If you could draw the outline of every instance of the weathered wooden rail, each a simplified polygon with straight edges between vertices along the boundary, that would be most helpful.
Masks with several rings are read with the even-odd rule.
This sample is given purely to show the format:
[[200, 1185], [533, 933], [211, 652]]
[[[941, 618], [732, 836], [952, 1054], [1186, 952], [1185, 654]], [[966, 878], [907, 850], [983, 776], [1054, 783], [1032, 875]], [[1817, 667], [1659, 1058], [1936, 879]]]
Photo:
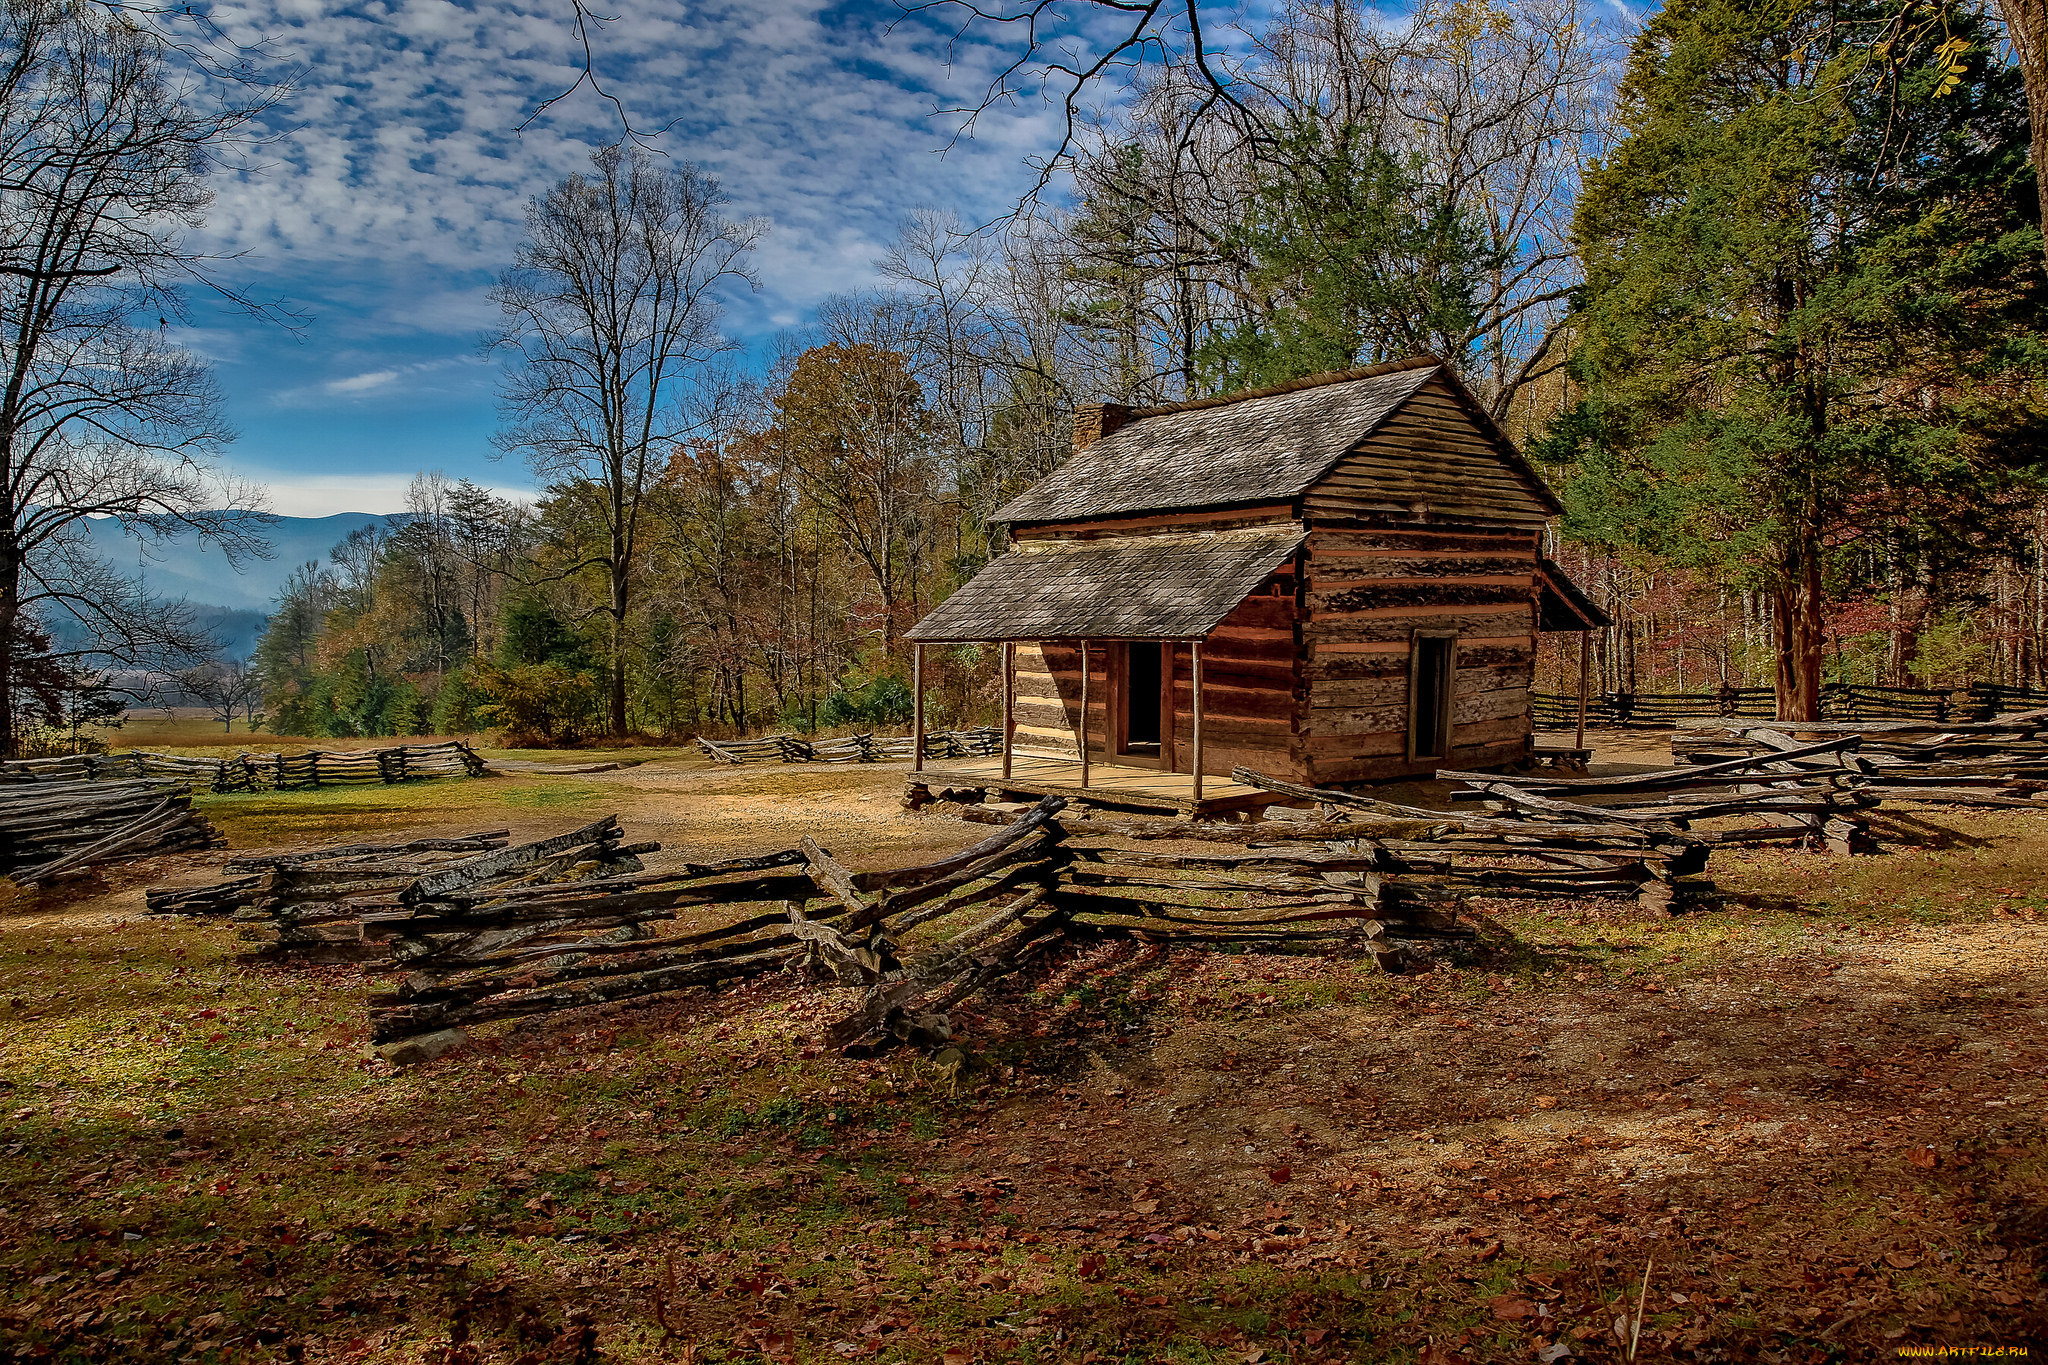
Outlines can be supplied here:
[[103, 755], [83, 754], [47, 759], [18, 760], [0, 764], [0, 777], [15, 782], [114, 782], [164, 777], [205, 786], [216, 793], [316, 789], [324, 786], [370, 783], [393, 784], [422, 778], [485, 775], [486, 762], [461, 740], [434, 744], [334, 751], [312, 750], [293, 755], [248, 753], [218, 758], [131, 751]]
[[[2002, 715], [1986, 721], [1948, 723], [1918, 722], [1861, 723], [1843, 722], [1700, 723], [1672, 737], [1673, 757], [1708, 764], [1770, 757], [1772, 767], [1808, 780], [1839, 783], [1871, 799], [1993, 808], [2048, 809], [2048, 709]], [[1835, 758], [1812, 752], [1807, 743], [1813, 736], [1836, 734]]]
[[0, 785], [0, 872], [20, 886], [40, 886], [81, 876], [96, 867], [157, 855], [209, 847], [222, 841], [216, 827], [191, 809], [191, 788], [173, 781], [131, 779], [117, 782], [43, 782]]
[[[714, 741], [700, 736], [696, 743], [715, 761], [733, 764], [773, 761], [788, 763], [878, 762], [910, 759], [913, 755], [913, 736], [877, 736], [870, 732], [823, 740], [807, 740], [794, 735], [776, 734], [749, 740]], [[992, 726], [966, 730], [927, 732], [924, 747], [927, 759], [950, 760], [1001, 755], [1003, 734]]]
[[[1446, 852], [1368, 841], [1351, 825], [1337, 844], [1306, 838], [1280, 846], [1166, 854], [1136, 848], [1112, 826], [1060, 817], [1065, 801], [1054, 795], [970, 847], [917, 866], [854, 871], [810, 840], [776, 853], [647, 871], [638, 856], [657, 846], [627, 843], [615, 817], [514, 849], [497, 832], [403, 845], [366, 845], [237, 859], [218, 886], [161, 893], [150, 906], [166, 913], [229, 914], [265, 943], [260, 958], [358, 961], [405, 972], [397, 986], [372, 1001], [372, 1036], [401, 1057], [433, 1052], [417, 1040], [500, 1020], [605, 1004], [791, 969], [862, 990], [855, 1006], [826, 1032], [833, 1045], [861, 1051], [904, 1040], [932, 1044], [949, 1036], [946, 1011], [968, 995], [1070, 938], [1111, 937], [1217, 945], [1349, 945], [1398, 970], [1403, 940], [1473, 936], [1477, 923], [1460, 909], [1466, 894], [1497, 894], [1486, 872], [1448, 865]], [[1555, 859], [1548, 873], [1559, 886], [1619, 879], [1610, 867], [1564, 866]]]
[[[2038, 705], [2048, 702], [2048, 695], [2031, 689], [1981, 683], [1952, 690], [1827, 683], [1821, 693], [1822, 717], [1828, 721], [1869, 722], [1892, 719], [1940, 722], [1982, 721], [2016, 705]], [[1621, 692], [1595, 694], [1587, 698], [1586, 717], [1589, 724], [1612, 727], [1664, 728], [1719, 718], [1773, 722], [1777, 713], [1773, 688], [1726, 688], [1690, 693]], [[1531, 693], [1535, 724], [1544, 729], [1567, 729], [1577, 724], [1578, 700], [1574, 694]]]

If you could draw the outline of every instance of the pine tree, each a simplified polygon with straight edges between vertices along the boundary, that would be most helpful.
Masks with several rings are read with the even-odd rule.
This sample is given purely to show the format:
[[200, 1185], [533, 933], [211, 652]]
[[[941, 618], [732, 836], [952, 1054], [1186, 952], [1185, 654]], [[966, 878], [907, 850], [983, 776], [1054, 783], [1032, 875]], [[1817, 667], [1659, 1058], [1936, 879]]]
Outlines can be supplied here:
[[1568, 532], [1611, 548], [1629, 546], [1736, 570], [1774, 602], [1780, 718], [1817, 719], [1828, 580], [1857, 542], [1876, 536], [1988, 537], [2016, 489], [2040, 481], [2044, 401], [2043, 290], [2026, 117], [2016, 72], [2000, 64], [1985, 13], [1963, 5], [1924, 6], [1907, 45], [1873, 53], [1870, 36], [1896, 17], [1896, 5], [1859, 0], [1675, 0], [1643, 29], [1623, 86], [1624, 141], [1588, 178], [1575, 223], [1586, 270], [1572, 371], [1585, 397], [1535, 452], [1567, 470]]

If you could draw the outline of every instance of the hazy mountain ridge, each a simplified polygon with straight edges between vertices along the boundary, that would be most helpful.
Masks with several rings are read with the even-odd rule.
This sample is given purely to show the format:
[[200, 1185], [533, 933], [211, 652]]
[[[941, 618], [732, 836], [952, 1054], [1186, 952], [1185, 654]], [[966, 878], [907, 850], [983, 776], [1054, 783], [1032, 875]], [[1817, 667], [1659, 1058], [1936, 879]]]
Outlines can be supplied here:
[[261, 533], [271, 544], [272, 557], [232, 566], [219, 550], [199, 543], [190, 532], [164, 540], [137, 540], [111, 518], [87, 522], [94, 546], [104, 557], [147, 581], [151, 597], [167, 599], [183, 598], [198, 606], [268, 613], [288, 575], [308, 561], [327, 563], [330, 549], [360, 527], [377, 522], [390, 524], [402, 520], [404, 514], [341, 513], [317, 518], [278, 517]]
[[[218, 549], [202, 544], [190, 533], [161, 540], [136, 539], [111, 518], [86, 521], [94, 548], [108, 560], [144, 581], [152, 599], [189, 601], [203, 627], [221, 641], [223, 657], [246, 658], [252, 654], [288, 575], [310, 561], [327, 564], [331, 548], [357, 529], [377, 521], [392, 525], [404, 519], [404, 514], [341, 513], [319, 518], [278, 517], [261, 532], [273, 550], [270, 557], [233, 566]], [[59, 648], [76, 648], [86, 642], [82, 631], [65, 617], [48, 623]]]

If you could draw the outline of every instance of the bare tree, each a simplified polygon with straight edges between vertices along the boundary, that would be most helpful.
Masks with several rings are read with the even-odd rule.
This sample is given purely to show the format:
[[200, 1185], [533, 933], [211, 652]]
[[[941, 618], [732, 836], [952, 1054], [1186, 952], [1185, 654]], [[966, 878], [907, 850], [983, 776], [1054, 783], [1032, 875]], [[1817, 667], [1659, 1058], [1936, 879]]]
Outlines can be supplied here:
[[188, 698], [209, 710], [211, 718], [222, 722], [226, 731], [231, 733], [233, 723], [238, 715], [245, 719], [245, 728], [254, 729], [263, 692], [263, 681], [258, 672], [245, 660], [214, 660], [189, 669], [178, 670], [170, 675], [170, 681]]
[[[83, 519], [110, 515], [144, 538], [191, 531], [235, 560], [265, 551], [256, 495], [217, 478], [210, 458], [231, 437], [205, 364], [164, 340], [165, 318], [180, 314], [180, 286], [206, 282], [204, 258], [185, 246], [184, 232], [199, 221], [211, 197], [204, 181], [222, 147], [270, 101], [274, 91], [215, 98], [172, 80], [165, 41], [149, 30], [61, 0], [17, 0], [0, 11], [0, 485], [0, 696], [10, 695], [22, 622], [69, 623], [92, 644], [82, 651], [123, 665], [148, 666], [203, 650], [208, 641], [128, 587], [87, 549]], [[18, 737], [14, 715], [0, 707], [0, 752], [13, 753]]]
[[[1197, 358], [1218, 329], [1258, 325], [1282, 299], [1245, 239], [1261, 186], [1315, 179], [1319, 167], [1300, 163], [1304, 146], [1380, 153], [1476, 233], [1489, 264], [1471, 291], [1471, 322], [1444, 336], [1403, 337], [1406, 316], [1383, 319], [1389, 351], [1445, 350], [1504, 415], [1519, 393], [1562, 363], [1552, 335], [1578, 273], [1566, 230], [1581, 168], [1598, 152], [1617, 52], [1586, 0], [1431, 0], [1398, 19], [1355, 0], [1285, 0], [1234, 43], [1203, 53], [1198, 36], [1224, 28], [1226, 11], [1191, 0], [1159, 5], [1100, 0], [974, 4], [937, 0], [912, 11], [957, 11], [971, 27], [1013, 43], [1014, 61], [980, 106], [1017, 95], [1027, 73], [1058, 92], [1067, 123], [1048, 168], [1072, 172], [1079, 208], [1059, 214], [1027, 201], [1009, 227], [1012, 246], [1059, 250], [1080, 298], [1069, 303], [1061, 366], [1085, 360], [1094, 393], [1145, 403], [1198, 392]], [[1390, 280], [1428, 273], [1389, 262]]]
[[647, 154], [614, 146], [593, 154], [593, 174], [569, 176], [529, 206], [527, 243], [492, 292], [506, 323], [489, 345], [509, 352], [511, 365], [501, 393], [506, 422], [497, 439], [501, 450], [521, 452], [540, 478], [582, 485], [608, 541], [604, 553], [582, 559], [567, 570], [601, 569], [607, 574], [611, 634], [610, 729], [624, 735], [628, 726], [626, 683], [627, 626], [643, 504], [673, 448], [701, 427], [704, 406], [690, 384], [704, 362], [731, 345], [720, 333], [719, 289], [738, 283], [757, 286], [745, 259], [767, 229], [761, 220], [732, 221], [719, 211], [727, 201], [715, 180], [693, 164], [659, 167]]

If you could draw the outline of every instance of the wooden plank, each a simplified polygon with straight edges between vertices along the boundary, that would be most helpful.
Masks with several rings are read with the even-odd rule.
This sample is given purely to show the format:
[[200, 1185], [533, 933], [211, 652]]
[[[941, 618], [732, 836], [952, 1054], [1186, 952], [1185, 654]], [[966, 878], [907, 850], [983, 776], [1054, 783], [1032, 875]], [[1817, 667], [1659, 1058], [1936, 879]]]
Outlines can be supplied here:
[[[1293, 731], [1292, 715], [1263, 718], [1218, 715], [1205, 709], [1202, 716], [1204, 730], [1210, 742], [1237, 740], [1265, 747], [1276, 745], [1284, 747]], [[1192, 727], [1182, 722], [1191, 718], [1191, 711], [1176, 710], [1177, 738], [1184, 733], [1192, 743]]]
[[[1371, 529], [1398, 520], [1413, 520], [1413, 512], [1407, 505], [1397, 508], [1358, 501], [1304, 498], [1303, 518], [1319, 529], [1340, 530]], [[1540, 531], [1551, 519], [1547, 512], [1505, 513], [1490, 509], [1433, 503], [1427, 510], [1432, 523], [1454, 523], [1460, 532], [1475, 531], [1503, 532]]]
[[1408, 649], [1404, 641], [1397, 651], [1366, 653], [1336, 653], [1320, 650], [1303, 665], [1303, 679], [1312, 696], [1315, 685], [1324, 682], [1379, 679], [1389, 677], [1407, 678], [1410, 668]]
[[1456, 692], [1461, 696], [1508, 689], [1527, 690], [1533, 680], [1533, 666], [1526, 664], [1495, 667], [1466, 667], [1466, 654], [1462, 647], [1458, 651], [1458, 667], [1455, 680]]
[[[1295, 679], [1295, 664], [1293, 658], [1248, 660], [1239, 658], [1221, 659], [1205, 653], [1204, 676], [1206, 684], [1258, 690], [1293, 691]], [[1192, 677], [1185, 651], [1178, 650], [1171, 678], [1178, 683], [1185, 683]]]
[[[1032, 701], [1020, 700], [1017, 706], [1018, 724], [1025, 728], [1039, 730], [1078, 729], [1078, 706], [1058, 706]], [[1105, 710], [1098, 700], [1089, 704], [1090, 729], [1099, 737], [1102, 733]]]
[[1473, 533], [1458, 533], [1437, 528], [1413, 529], [1392, 528], [1368, 530], [1343, 530], [1319, 528], [1312, 530], [1306, 542], [1311, 571], [1327, 557], [1389, 553], [1410, 554], [1433, 553], [1458, 554], [1535, 554], [1535, 538], [1527, 534], [1504, 534], [1495, 528]]
[[1397, 670], [1389, 668], [1376, 675], [1337, 680], [1319, 679], [1310, 683], [1307, 700], [1311, 710], [1389, 706], [1397, 704], [1405, 706], [1410, 691], [1406, 655], [1396, 656], [1402, 666]]
[[1422, 470], [1412, 462], [1392, 459], [1352, 461], [1333, 470], [1305, 496], [1310, 499], [1338, 497], [1385, 497], [1410, 500], [1470, 502], [1489, 507], [1497, 505], [1516, 506], [1525, 501], [1535, 504], [1527, 487], [1498, 471], [1487, 474], [1476, 469], [1439, 468], [1453, 462], [1438, 454], [1422, 454], [1432, 467]]
[[[1406, 761], [1407, 743], [1406, 716], [1404, 710], [1400, 716], [1400, 728], [1375, 732], [1339, 733], [1332, 734], [1314, 731], [1302, 736], [1300, 747], [1305, 757], [1310, 760], [1397, 755]], [[1426, 761], [1408, 765], [1415, 770], [1427, 768], [1433, 771], [1435, 765]]]
[[1405, 688], [1397, 704], [1351, 707], [1315, 706], [1303, 718], [1303, 733], [1318, 736], [1354, 734], [1370, 734], [1395, 731], [1405, 734], [1408, 713]]
[[1258, 630], [1290, 630], [1296, 615], [1296, 604], [1291, 592], [1288, 596], [1258, 596], [1248, 597], [1229, 613], [1219, 625], [1219, 631], [1234, 634]]
[[1453, 759], [1459, 750], [1470, 748], [1483, 748], [1511, 741], [1526, 743], [1530, 741], [1532, 733], [1528, 719], [1525, 715], [1455, 724], [1452, 737]]
[[[1267, 718], [1292, 714], [1295, 699], [1292, 687], [1275, 685], [1262, 687], [1220, 686], [1210, 681], [1206, 658], [1203, 669], [1203, 694], [1205, 709], [1212, 715], [1234, 715], [1249, 718]], [[1190, 679], [1176, 679], [1173, 688], [1173, 704], [1177, 712], [1192, 710], [1192, 685]]]
[[1340, 643], [1407, 640], [1417, 627], [1453, 630], [1463, 634], [1497, 636], [1528, 632], [1532, 624], [1533, 606], [1514, 613], [1455, 612], [1441, 613], [1422, 608], [1392, 610], [1382, 613], [1341, 615], [1313, 621], [1304, 626], [1304, 638], [1313, 643]]
[[611, 815], [568, 833], [516, 847], [504, 849], [462, 862], [453, 867], [421, 877], [402, 893], [404, 904], [415, 904], [483, 883], [502, 874], [541, 862], [556, 855], [619, 835], [618, 816]]
[[1533, 639], [1525, 636], [1515, 643], [1507, 644], [1461, 638], [1459, 642], [1458, 659], [1460, 667], [1512, 669], [1525, 678], [1533, 678], [1534, 658]]
[[1031, 811], [996, 834], [936, 861], [907, 867], [851, 874], [851, 886], [860, 891], [875, 892], [938, 880], [1013, 847], [1048, 825], [1066, 802], [1056, 797], [1049, 797]]
[[1042, 526], [1016, 528], [1010, 533], [1017, 540], [1046, 539], [1091, 539], [1124, 535], [1136, 532], [1154, 532], [1181, 526], [1207, 531], [1257, 525], [1272, 525], [1280, 529], [1293, 523], [1292, 503], [1274, 503], [1249, 508], [1206, 511], [1184, 511], [1140, 517], [1110, 518], [1086, 521], [1050, 523]]
[[[1405, 743], [1400, 752], [1394, 755], [1349, 757], [1341, 755], [1314, 756], [1307, 765], [1314, 781], [1321, 784], [1362, 782], [1433, 773], [1434, 765], [1427, 761], [1411, 762], [1405, 757]], [[1526, 754], [1526, 741], [1515, 739], [1481, 746], [1453, 747], [1453, 753], [1463, 767], [1482, 767], [1518, 761]]]
[[[1238, 663], [1290, 663], [1296, 656], [1298, 648], [1293, 629], [1261, 631], [1255, 635], [1248, 632], [1233, 631], [1212, 633], [1205, 643], [1205, 653], [1226, 666]], [[1213, 659], [1205, 657], [1205, 670]]]
[[1465, 727], [1496, 721], [1514, 721], [1527, 730], [1533, 728], [1530, 722], [1530, 699], [1527, 689], [1502, 689], [1458, 697], [1453, 704], [1453, 744], [1457, 744], [1459, 734]]
[[1533, 583], [1535, 556], [1439, 554], [1424, 556], [1373, 553], [1320, 560], [1313, 565], [1309, 580], [1310, 591], [1327, 591], [1366, 581], [1385, 579], [1402, 580], [1467, 577], [1498, 578], [1516, 577]]
[[[1040, 729], [1024, 725], [1020, 722], [1016, 730], [1018, 747], [1023, 750], [1041, 750], [1060, 754], [1069, 758], [1078, 758], [1073, 732], [1068, 728]], [[953, 765], [947, 764], [946, 771], [954, 771]]]
[[1414, 582], [1364, 581], [1334, 590], [1310, 592], [1307, 602], [1313, 617], [1400, 608], [1429, 607], [1451, 610], [1533, 604], [1536, 588], [1533, 575], [1517, 579], [1479, 578], [1449, 578]]

